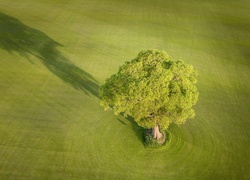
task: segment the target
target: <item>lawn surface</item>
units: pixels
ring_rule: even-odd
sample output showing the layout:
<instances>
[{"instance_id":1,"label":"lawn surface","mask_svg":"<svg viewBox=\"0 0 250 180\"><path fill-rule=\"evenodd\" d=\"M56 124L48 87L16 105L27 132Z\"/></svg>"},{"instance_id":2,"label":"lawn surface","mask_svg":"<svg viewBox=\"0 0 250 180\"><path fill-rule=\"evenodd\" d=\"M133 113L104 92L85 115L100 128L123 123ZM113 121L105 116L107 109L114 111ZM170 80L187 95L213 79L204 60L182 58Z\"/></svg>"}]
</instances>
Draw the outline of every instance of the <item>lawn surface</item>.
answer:
<instances>
[{"instance_id":1,"label":"lawn surface","mask_svg":"<svg viewBox=\"0 0 250 180\"><path fill-rule=\"evenodd\" d=\"M227 0L202 2L193 0L189 1L159 0L70 0L24 0L20 1L0 0L0 179L152 179L250 179L250 173L250 118L250 59L250 2L242 0L236 1ZM111 111L106 112L100 107L97 95L99 86L127 60L132 60L142 49L163 49L176 60L181 59L195 67L199 71L198 84L200 95L198 103L195 107L196 117L180 127L173 125L168 129L171 133L170 140L163 149L149 149L144 147L142 141L142 129L131 120L114 116Z\"/></svg>"}]
</instances>

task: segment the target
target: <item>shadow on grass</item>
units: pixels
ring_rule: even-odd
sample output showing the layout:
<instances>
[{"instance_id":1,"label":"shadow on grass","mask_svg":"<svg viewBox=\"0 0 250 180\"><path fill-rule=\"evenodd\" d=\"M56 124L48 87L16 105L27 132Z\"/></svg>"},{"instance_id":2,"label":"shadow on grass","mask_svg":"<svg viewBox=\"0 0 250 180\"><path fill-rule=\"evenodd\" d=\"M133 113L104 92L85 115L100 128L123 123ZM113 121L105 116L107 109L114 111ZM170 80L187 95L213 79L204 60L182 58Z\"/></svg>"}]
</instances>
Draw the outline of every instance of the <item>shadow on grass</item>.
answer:
<instances>
[{"instance_id":1,"label":"shadow on grass","mask_svg":"<svg viewBox=\"0 0 250 180\"><path fill-rule=\"evenodd\" d=\"M128 124L122 120L123 119L124 119L130 122L132 129L137 138L143 143L144 143L143 136L144 131L145 129L137 125L137 124L132 117L129 116L125 118L123 115L120 115L124 117L121 119L122 118L117 118L117 119L121 124L126 125Z\"/></svg>"},{"instance_id":2,"label":"shadow on grass","mask_svg":"<svg viewBox=\"0 0 250 180\"><path fill-rule=\"evenodd\" d=\"M55 75L59 77L60 79L74 87L75 89L83 91L87 96L90 93L97 97L98 97L99 88L98 81L91 75L85 71L75 65L62 54L56 47L63 46L55 41L44 33L40 31L30 27L21 22L17 19L7 15L0 13L0 48L4 49L10 53L15 52L19 53L21 56L25 56L28 60L30 55L33 55L39 58L44 65Z\"/></svg>"}]
</instances>

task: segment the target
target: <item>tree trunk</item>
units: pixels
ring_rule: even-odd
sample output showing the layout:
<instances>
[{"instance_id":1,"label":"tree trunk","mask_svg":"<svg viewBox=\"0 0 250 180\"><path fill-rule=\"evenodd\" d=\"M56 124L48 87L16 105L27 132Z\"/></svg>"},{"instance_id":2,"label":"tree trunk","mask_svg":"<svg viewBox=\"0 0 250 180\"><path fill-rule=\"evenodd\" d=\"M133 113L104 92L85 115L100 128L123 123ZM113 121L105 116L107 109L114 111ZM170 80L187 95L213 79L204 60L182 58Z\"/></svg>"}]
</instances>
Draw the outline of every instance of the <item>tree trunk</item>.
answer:
<instances>
[{"instance_id":1,"label":"tree trunk","mask_svg":"<svg viewBox=\"0 0 250 180\"><path fill-rule=\"evenodd\" d=\"M159 126L157 124L152 130L152 135L155 139L159 140L163 135L162 134L159 130Z\"/></svg>"}]
</instances>

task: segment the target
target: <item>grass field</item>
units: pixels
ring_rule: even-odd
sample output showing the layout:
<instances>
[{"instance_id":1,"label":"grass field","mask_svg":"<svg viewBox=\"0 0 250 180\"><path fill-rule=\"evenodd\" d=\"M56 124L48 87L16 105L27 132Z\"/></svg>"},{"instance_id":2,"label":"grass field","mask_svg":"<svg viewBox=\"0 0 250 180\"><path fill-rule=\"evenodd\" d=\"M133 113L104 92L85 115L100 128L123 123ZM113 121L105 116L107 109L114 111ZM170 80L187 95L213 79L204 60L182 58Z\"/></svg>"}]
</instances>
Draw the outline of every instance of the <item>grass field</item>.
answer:
<instances>
[{"instance_id":1,"label":"grass field","mask_svg":"<svg viewBox=\"0 0 250 180\"><path fill-rule=\"evenodd\" d=\"M20 1L0 0L0 179L152 179L250 179L250 76L250 2L245 0L196 1L152 0L44 0L24 0ZM112 111L104 112L99 104L98 87L126 61L131 60L143 49L163 49L176 60L181 59L195 67L199 71L198 86L200 94L198 103L195 107L196 117L182 126L170 125L170 140L164 148L158 149L145 148L142 141L142 129L131 120L114 116Z\"/></svg>"}]
</instances>

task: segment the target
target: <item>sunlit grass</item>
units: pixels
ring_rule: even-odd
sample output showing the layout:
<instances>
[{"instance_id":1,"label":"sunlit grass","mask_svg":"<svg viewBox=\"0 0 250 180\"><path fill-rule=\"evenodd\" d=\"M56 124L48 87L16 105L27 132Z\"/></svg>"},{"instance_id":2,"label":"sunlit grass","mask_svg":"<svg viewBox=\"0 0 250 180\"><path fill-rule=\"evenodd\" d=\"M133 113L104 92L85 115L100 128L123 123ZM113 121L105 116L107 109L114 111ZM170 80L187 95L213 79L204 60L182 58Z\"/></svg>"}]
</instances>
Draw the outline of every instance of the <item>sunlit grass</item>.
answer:
<instances>
[{"instance_id":1,"label":"sunlit grass","mask_svg":"<svg viewBox=\"0 0 250 180\"><path fill-rule=\"evenodd\" d=\"M122 1L108 0L38 1L24 0L20 2L0 0L0 63L0 179L148 179L152 178L163 179L201 178L210 179L246 179L250 177L249 164L250 153L249 138L249 101L250 89L249 52L250 46L249 15L250 3L243 1L180 2L157 0L136 1L128 0ZM100 106L97 94L98 86L126 61L135 58L141 49L162 49L175 59L181 59L195 67L199 71L198 84L200 95L198 103L195 107L196 118L179 127L175 125L170 126L171 138L164 148L158 149L144 148L142 140L143 130L132 121L114 116L112 112L104 112Z\"/></svg>"}]
</instances>

